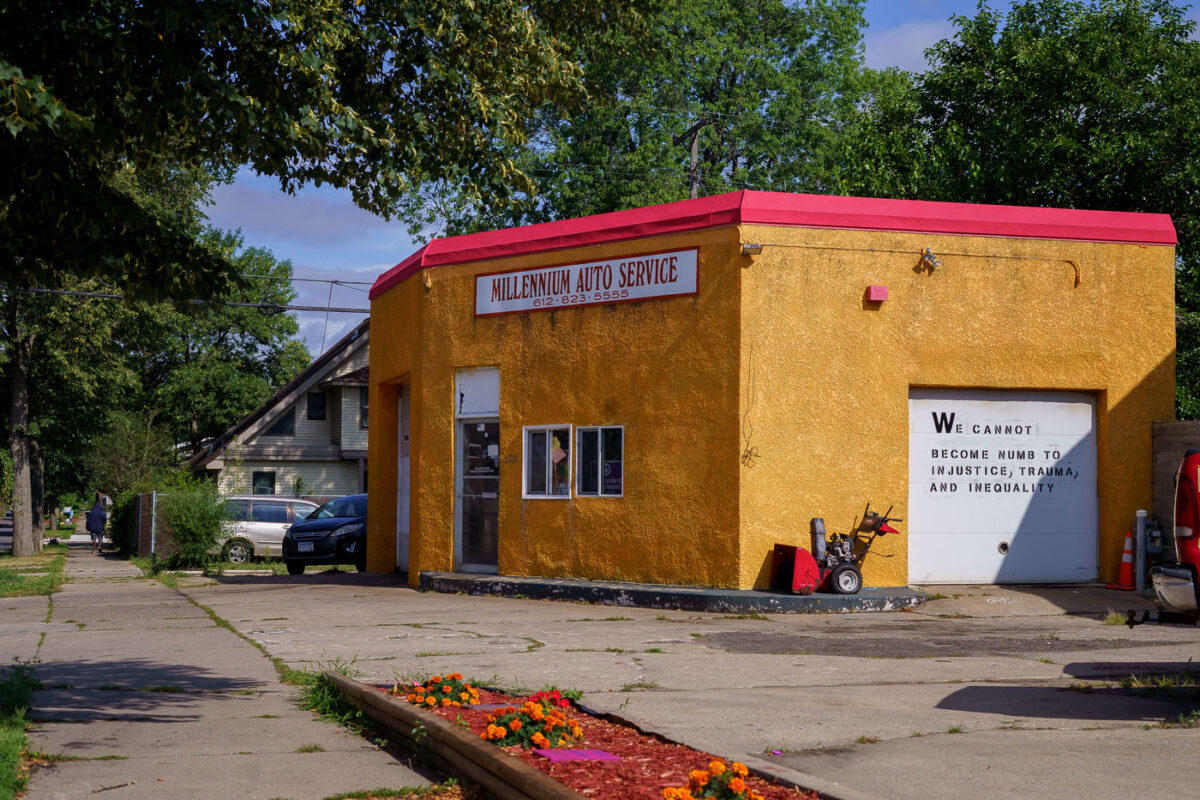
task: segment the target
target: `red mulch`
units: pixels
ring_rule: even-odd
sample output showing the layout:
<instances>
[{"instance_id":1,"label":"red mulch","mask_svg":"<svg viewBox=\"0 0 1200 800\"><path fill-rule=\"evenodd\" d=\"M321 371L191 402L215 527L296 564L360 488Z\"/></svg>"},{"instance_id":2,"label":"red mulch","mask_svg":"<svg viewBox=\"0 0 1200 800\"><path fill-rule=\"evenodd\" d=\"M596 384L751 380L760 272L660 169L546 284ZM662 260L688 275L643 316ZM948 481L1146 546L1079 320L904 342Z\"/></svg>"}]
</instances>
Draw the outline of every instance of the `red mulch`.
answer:
<instances>
[{"instance_id":1,"label":"red mulch","mask_svg":"<svg viewBox=\"0 0 1200 800\"><path fill-rule=\"evenodd\" d=\"M584 796L598 800L662 800L662 789L672 786L686 786L690 770L704 769L714 756L640 732L630 727L594 717L573 706L567 715L579 721L584 733L583 740L571 743L570 748L600 749L621 757L621 762L582 761L553 763L518 745L501 748ZM751 775L746 781L748 788L759 793L767 800L821 800L817 793L782 787ZM492 711L468 707L432 708L433 713L452 722L462 719L476 735L485 730L487 717ZM480 704L506 703L519 704L513 697L480 688Z\"/></svg>"}]
</instances>

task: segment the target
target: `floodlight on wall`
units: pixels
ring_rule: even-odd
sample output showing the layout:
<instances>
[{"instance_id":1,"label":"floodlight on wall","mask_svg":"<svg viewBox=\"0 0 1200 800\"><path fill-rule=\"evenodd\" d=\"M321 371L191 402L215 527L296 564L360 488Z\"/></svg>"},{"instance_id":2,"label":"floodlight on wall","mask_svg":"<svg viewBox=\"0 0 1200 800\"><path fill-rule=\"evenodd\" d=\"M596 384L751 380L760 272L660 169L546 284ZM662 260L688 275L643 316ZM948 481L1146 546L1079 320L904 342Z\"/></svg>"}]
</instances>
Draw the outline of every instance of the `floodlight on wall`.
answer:
<instances>
[{"instance_id":1,"label":"floodlight on wall","mask_svg":"<svg viewBox=\"0 0 1200 800\"><path fill-rule=\"evenodd\" d=\"M763 245L759 243L743 243L741 249L742 256L756 256L761 254L763 250Z\"/></svg>"}]
</instances>

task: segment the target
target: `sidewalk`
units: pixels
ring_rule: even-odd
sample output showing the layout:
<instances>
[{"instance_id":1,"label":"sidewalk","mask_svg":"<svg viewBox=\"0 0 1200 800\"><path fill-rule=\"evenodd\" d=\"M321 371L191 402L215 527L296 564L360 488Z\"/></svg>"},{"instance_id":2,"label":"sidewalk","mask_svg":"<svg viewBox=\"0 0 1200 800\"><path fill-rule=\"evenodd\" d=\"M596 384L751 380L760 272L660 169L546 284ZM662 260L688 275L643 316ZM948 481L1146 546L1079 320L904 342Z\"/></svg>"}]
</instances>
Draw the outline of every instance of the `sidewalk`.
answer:
<instances>
[{"instance_id":1,"label":"sidewalk","mask_svg":"<svg viewBox=\"0 0 1200 800\"><path fill-rule=\"evenodd\" d=\"M0 637L9 652L24 660L37 656L37 676L47 688L36 693L29 717L36 723L30 735L38 752L71 758L37 770L31 781L28 800L83 799L102 791L106 799L272 798L319 799L336 793L377 788L427 785L429 781L363 740L296 708L292 688L279 682L271 662L254 647L218 625L181 593L142 576L128 561L91 554L90 542L71 545L66 570L71 579L50 602L44 597L1 601Z\"/></svg>"}]
</instances>

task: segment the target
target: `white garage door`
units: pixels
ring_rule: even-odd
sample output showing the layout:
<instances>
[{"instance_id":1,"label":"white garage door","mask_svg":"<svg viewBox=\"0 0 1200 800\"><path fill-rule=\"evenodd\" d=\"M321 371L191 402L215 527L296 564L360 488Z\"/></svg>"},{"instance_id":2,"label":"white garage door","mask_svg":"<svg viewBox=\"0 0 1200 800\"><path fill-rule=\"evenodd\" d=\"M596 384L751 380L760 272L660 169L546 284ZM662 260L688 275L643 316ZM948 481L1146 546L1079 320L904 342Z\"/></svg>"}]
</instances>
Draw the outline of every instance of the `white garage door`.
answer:
<instances>
[{"instance_id":1,"label":"white garage door","mask_svg":"<svg viewBox=\"0 0 1200 800\"><path fill-rule=\"evenodd\" d=\"M1093 581L1098 573L1098 511L1094 397L1079 393L911 389L909 403L910 426L908 527L910 583L1009 583Z\"/></svg>"}]
</instances>

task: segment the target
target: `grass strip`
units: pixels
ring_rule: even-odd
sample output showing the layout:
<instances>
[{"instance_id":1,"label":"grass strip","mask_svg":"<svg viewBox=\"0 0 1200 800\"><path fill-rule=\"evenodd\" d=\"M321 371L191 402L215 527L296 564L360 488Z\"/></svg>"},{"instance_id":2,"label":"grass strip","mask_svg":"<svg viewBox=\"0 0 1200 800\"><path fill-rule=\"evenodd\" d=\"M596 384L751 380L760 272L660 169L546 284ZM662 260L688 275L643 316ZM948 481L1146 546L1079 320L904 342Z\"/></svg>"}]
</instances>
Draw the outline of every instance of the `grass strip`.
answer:
<instances>
[{"instance_id":1,"label":"grass strip","mask_svg":"<svg viewBox=\"0 0 1200 800\"><path fill-rule=\"evenodd\" d=\"M64 572L66 555L69 549L64 545L46 545L41 552L34 555L17 558L9 554L0 554L0 598L46 595L50 595L57 590L65 580ZM29 570L46 574L29 574Z\"/></svg>"}]
</instances>

